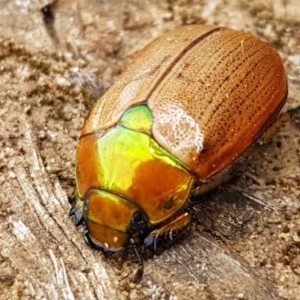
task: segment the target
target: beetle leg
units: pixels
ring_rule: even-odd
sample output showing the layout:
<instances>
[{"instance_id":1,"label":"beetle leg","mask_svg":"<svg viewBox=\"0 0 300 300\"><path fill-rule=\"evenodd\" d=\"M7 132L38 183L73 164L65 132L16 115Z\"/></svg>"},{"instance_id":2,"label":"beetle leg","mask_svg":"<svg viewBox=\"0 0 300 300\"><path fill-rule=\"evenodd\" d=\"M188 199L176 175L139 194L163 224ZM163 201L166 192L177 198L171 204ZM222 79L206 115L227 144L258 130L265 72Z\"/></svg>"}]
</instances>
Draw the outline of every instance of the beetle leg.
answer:
<instances>
[{"instance_id":1,"label":"beetle leg","mask_svg":"<svg viewBox=\"0 0 300 300\"><path fill-rule=\"evenodd\" d=\"M144 240L143 246L143 250L150 246L152 246L154 251L158 250L157 249L157 243L161 238L165 238L171 240L175 239L177 235L181 232L189 225L191 221L191 216L186 212L177 217L177 218L168 223L163 226L152 231Z\"/></svg>"},{"instance_id":2,"label":"beetle leg","mask_svg":"<svg viewBox=\"0 0 300 300\"><path fill-rule=\"evenodd\" d=\"M133 278L133 282L135 283L139 283L142 277L144 272L144 268L143 259L139 252L138 252L136 243L134 239L132 238L131 237L129 241L133 249L134 253L137 258L139 262L139 267L135 273Z\"/></svg>"},{"instance_id":3,"label":"beetle leg","mask_svg":"<svg viewBox=\"0 0 300 300\"><path fill-rule=\"evenodd\" d=\"M72 203L71 210L70 208L69 216L73 216L74 218L74 222L75 226L78 226L82 224L83 222L83 216L82 209L79 209L76 204L76 200L74 196L72 200L71 198Z\"/></svg>"},{"instance_id":4,"label":"beetle leg","mask_svg":"<svg viewBox=\"0 0 300 300\"><path fill-rule=\"evenodd\" d=\"M74 214L75 220L75 226L78 226L82 224L83 222L83 215L81 211L77 210L76 210Z\"/></svg>"}]
</instances>

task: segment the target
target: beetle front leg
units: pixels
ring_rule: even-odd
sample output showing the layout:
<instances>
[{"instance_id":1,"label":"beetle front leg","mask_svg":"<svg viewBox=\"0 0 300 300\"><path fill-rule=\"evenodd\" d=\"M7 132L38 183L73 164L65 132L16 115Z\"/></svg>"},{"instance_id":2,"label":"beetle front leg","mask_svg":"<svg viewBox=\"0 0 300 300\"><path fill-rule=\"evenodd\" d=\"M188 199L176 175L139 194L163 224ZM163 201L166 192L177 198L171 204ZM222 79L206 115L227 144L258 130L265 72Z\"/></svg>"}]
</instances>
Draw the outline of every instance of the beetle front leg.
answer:
<instances>
[{"instance_id":1,"label":"beetle front leg","mask_svg":"<svg viewBox=\"0 0 300 300\"><path fill-rule=\"evenodd\" d=\"M144 239L143 248L144 249L145 249L150 246L152 246L154 251L158 250L157 249L157 243L159 239L163 238L171 240L174 240L178 234L188 227L188 226L191 222L191 216L186 212L180 215L175 219L161 227L154 230Z\"/></svg>"},{"instance_id":2,"label":"beetle front leg","mask_svg":"<svg viewBox=\"0 0 300 300\"><path fill-rule=\"evenodd\" d=\"M78 204L81 200L80 201L76 195L73 195L70 200L71 204L71 208L69 214L69 216L73 216L74 220L75 226L78 226L82 224L83 222L83 215L82 208L79 207Z\"/></svg>"}]
</instances>

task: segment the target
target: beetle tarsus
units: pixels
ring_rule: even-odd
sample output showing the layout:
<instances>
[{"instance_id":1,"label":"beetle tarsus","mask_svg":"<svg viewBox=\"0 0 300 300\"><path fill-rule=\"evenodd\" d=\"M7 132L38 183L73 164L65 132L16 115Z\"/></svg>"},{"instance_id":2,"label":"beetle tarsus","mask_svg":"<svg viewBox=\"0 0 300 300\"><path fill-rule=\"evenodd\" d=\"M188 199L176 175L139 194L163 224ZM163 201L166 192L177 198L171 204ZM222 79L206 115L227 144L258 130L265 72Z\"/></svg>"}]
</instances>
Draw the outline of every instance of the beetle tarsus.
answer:
<instances>
[{"instance_id":1,"label":"beetle tarsus","mask_svg":"<svg viewBox=\"0 0 300 300\"><path fill-rule=\"evenodd\" d=\"M81 210L80 210L74 205L71 209L69 213L69 215L74 217L74 223L76 227L82 224L83 222L83 215Z\"/></svg>"},{"instance_id":2,"label":"beetle tarsus","mask_svg":"<svg viewBox=\"0 0 300 300\"><path fill-rule=\"evenodd\" d=\"M139 283L141 280L143 276L144 270L143 271L143 266L140 266L135 273L133 277L133 282L135 283Z\"/></svg>"},{"instance_id":3,"label":"beetle tarsus","mask_svg":"<svg viewBox=\"0 0 300 300\"><path fill-rule=\"evenodd\" d=\"M75 205L71 207L69 214L69 216L73 216L75 213L76 209L77 209Z\"/></svg>"},{"instance_id":4,"label":"beetle tarsus","mask_svg":"<svg viewBox=\"0 0 300 300\"><path fill-rule=\"evenodd\" d=\"M132 237L130 240L130 243L133 249L134 253L137 258L139 262L139 267L135 273L133 278L133 282L136 283L140 282L142 278L144 270L144 266L143 259L141 255L138 251L137 249L135 240Z\"/></svg>"},{"instance_id":5,"label":"beetle tarsus","mask_svg":"<svg viewBox=\"0 0 300 300\"><path fill-rule=\"evenodd\" d=\"M78 226L82 224L83 222L83 215L81 211L77 210L76 210L74 214L75 224L75 226Z\"/></svg>"},{"instance_id":6,"label":"beetle tarsus","mask_svg":"<svg viewBox=\"0 0 300 300\"><path fill-rule=\"evenodd\" d=\"M143 251L145 251L145 249L151 246L152 246L153 250L156 251L157 249L157 240L154 236L150 235L148 236L144 239L143 247Z\"/></svg>"}]
</instances>

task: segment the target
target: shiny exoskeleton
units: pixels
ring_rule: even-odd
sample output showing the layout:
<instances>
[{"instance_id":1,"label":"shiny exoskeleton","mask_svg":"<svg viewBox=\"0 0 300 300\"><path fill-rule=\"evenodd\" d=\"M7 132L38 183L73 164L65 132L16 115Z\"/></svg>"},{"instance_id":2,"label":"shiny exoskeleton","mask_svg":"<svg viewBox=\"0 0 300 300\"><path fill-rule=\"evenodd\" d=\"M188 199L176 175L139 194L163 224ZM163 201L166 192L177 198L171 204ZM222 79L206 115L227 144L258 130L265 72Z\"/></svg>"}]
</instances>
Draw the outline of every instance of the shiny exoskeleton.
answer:
<instances>
[{"instance_id":1,"label":"shiny exoskeleton","mask_svg":"<svg viewBox=\"0 0 300 300\"><path fill-rule=\"evenodd\" d=\"M134 245L155 246L160 237L172 237L190 224L191 218L188 210L190 197L195 191L200 192L208 189L216 176L228 167L255 142L279 114L287 99L287 86L286 75L281 58L273 47L250 34L216 26L191 25L182 27L163 35L146 46L136 57L119 79L96 104L84 124L78 146L76 170L76 199L72 211L78 222L83 221L86 228L86 240L95 246L107 251L118 251L130 244Z\"/></svg>"}]
</instances>

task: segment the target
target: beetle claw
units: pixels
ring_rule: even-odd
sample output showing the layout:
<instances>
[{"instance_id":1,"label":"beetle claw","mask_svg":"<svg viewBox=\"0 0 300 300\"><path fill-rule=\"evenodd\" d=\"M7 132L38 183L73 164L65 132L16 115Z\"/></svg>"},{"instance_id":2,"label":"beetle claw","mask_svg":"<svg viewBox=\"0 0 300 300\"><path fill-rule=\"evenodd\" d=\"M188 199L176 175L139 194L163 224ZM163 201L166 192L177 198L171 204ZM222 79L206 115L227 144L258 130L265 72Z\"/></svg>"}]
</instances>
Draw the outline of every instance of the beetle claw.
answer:
<instances>
[{"instance_id":1,"label":"beetle claw","mask_svg":"<svg viewBox=\"0 0 300 300\"><path fill-rule=\"evenodd\" d=\"M155 237L151 235L147 236L144 240L143 247L143 251L145 251L145 249L151 246L152 246L153 250L156 251L157 249L157 241L156 237Z\"/></svg>"},{"instance_id":2,"label":"beetle claw","mask_svg":"<svg viewBox=\"0 0 300 300\"><path fill-rule=\"evenodd\" d=\"M144 272L143 266L140 266L136 271L133 277L133 282L135 283L139 283L141 280L143 276Z\"/></svg>"},{"instance_id":3,"label":"beetle claw","mask_svg":"<svg viewBox=\"0 0 300 300\"><path fill-rule=\"evenodd\" d=\"M132 237L130 240L130 244L132 245L134 253L137 258L139 262L139 267L135 273L133 278L133 282L135 283L139 283L141 280L144 272L144 268L143 259L140 253L138 252L135 240Z\"/></svg>"},{"instance_id":4,"label":"beetle claw","mask_svg":"<svg viewBox=\"0 0 300 300\"><path fill-rule=\"evenodd\" d=\"M73 206L70 211L69 214L70 216L74 216L74 223L76 227L82 224L83 222L83 215L81 210L80 210L75 206Z\"/></svg>"},{"instance_id":5,"label":"beetle claw","mask_svg":"<svg viewBox=\"0 0 300 300\"><path fill-rule=\"evenodd\" d=\"M74 215L76 210L77 209L75 205L73 206L72 206L70 210L69 215L70 216Z\"/></svg>"},{"instance_id":6,"label":"beetle claw","mask_svg":"<svg viewBox=\"0 0 300 300\"><path fill-rule=\"evenodd\" d=\"M76 210L74 214L75 224L75 226L78 226L82 224L83 222L83 215L81 211L80 210Z\"/></svg>"}]
</instances>

